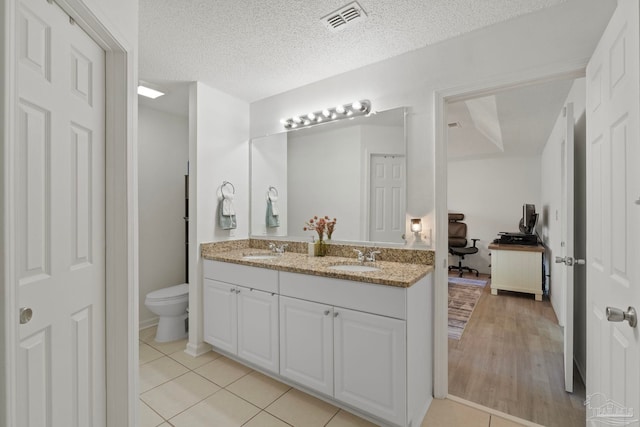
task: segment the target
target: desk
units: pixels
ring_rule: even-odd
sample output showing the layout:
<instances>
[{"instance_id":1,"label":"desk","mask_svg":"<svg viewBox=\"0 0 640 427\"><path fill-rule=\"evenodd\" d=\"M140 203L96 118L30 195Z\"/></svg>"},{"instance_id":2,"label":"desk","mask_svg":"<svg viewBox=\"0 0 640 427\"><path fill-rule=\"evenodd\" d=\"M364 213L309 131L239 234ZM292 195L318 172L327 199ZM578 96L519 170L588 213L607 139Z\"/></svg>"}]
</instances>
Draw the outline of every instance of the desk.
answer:
<instances>
[{"instance_id":1,"label":"desk","mask_svg":"<svg viewBox=\"0 0 640 427\"><path fill-rule=\"evenodd\" d=\"M544 247L540 245L535 246L521 245L511 245L492 243L487 247L491 252L491 291L492 295L498 295L498 290L504 290L535 294L535 301L541 301L543 292L542 287L543 280L542 273L542 256L544 251Z\"/></svg>"}]
</instances>

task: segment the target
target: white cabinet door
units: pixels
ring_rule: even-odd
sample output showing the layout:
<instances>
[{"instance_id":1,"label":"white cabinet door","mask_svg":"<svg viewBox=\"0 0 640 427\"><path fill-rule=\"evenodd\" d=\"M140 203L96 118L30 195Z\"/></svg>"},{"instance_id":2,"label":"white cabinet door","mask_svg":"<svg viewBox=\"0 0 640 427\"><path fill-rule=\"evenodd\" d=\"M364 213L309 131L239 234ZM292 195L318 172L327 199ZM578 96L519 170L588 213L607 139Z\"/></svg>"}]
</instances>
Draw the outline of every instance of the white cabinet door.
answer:
<instances>
[{"instance_id":1,"label":"white cabinet door","mask_svg":"<svg viewBox=\"0 0 640 427\"><path fill-rule=\"evenodd\" d=\"M238 330L238 356L252 363L276 373L279 371L279 363L278 294L265 292L238 286L237 300Z\"/></svg>"},{"instance_id":2,"label":"white cabinet door","mask_svg":"<svg viewBox=\"0 0 640 427\"><path fill-rule=\"evenodd\" d=\"M405 425L406 414L406 323L400 320L334 307L335 385L335 398L399 425Z\"/></svg>"},{"instance_id":3,"label":"white cabinet door","mask_svg":"<svg viewBox=\"0 0 640 427\"><path fill-rule=\"evenodd\" d=\"M205 279L203 293L204 307L204 341L216 347L234 354L237 353L237 287L232 285L208 279Z\"/></svg>"},{"instance_id":4,"label":"white cabinet door","mask_svg":"<svg viewBox=\"0 0 640 427\"><path fill-rule=\"evenodd\" d=\"M280 374L298 383L328 395L333 396L333 310L331 306L280 296Z\"/></svg>"}]
</instances>

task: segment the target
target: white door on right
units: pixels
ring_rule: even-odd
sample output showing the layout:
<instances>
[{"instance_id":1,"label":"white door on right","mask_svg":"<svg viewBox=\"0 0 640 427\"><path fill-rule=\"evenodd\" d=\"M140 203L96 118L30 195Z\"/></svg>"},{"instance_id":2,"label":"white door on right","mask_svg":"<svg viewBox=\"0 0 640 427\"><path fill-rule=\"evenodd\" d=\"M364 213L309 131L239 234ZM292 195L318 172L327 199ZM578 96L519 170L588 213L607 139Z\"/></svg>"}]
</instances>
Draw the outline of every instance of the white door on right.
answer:
<instances>
[{"instance_id":1,"label":"white door on right","mask_svg":"<svg viewBox=\"0 0 640 427\"><path fill-rule=\"evenodd\" d=\"M640 72L640 36L638 0L619 0L618 5L587 67L587 308L587 391L586 412L588 425L637 425L640 417L640 333L631 320L623 319L629 307L640 308L640 161Z\"/></svg>"}]
</instances>

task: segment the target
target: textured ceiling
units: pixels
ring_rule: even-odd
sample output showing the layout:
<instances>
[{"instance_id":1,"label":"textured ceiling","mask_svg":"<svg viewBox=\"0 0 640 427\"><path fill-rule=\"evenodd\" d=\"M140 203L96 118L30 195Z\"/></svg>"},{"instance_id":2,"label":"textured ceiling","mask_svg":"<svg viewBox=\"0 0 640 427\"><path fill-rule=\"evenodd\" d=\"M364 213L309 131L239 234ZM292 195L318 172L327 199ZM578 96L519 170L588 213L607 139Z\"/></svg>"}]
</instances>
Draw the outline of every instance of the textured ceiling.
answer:
<instances>
[{"instance_id":1,"label":"textured ceiling","mask_svg":"<svg viewBox=\"0 0 640 427\"><path fill-rule=\"evenodd\" d=\"M476 159L485 157L536 156L541 154L574 81L570 80L557 80L555 81L520 87L499 92L479 99L486 101L495 106L495 114L473 115L474 108L468 108L475 100L455 102L447 105L447 123L458 122L462 126L448 129L448 160L459 160ZM487 132L482 129L498 129L502 144L496 143L495 132Z\"/></svg>"},{"instance_id":2,"label":"textured ceiling","mask_svg":"<svg viewBox=\"0 0 640 427\"><path fill-rule=\"evenodd\" d=\"M179 81L201 81L232 95L251 102L379 61L518 16L561 3L566 0L357 0L367 14L367 19L339 32L329 32L319 19L343 6L350 0L306 1L302 0L140 0L139 69L140 79L152 82Z\"/></svg>"}]
</instances>

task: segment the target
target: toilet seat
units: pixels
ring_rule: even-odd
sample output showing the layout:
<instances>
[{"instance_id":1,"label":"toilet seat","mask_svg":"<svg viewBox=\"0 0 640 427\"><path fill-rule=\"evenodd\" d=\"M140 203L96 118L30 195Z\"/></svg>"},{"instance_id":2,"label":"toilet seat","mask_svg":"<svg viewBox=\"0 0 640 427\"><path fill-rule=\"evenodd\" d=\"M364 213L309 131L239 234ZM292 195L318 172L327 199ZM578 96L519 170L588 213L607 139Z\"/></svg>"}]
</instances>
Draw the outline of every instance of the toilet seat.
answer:
<instances>
[{"instance_id":1,"label":"toilet seat","mask_svg":"<svg viewBox=\"0 0 640 427\"><path fill-rule=\"evenodd\" d=\"M146 295L146 300L154 302L170 301L184 298L184 297L188 298L189 286L188 282L183 284L176 285L156 290L151 292Z\"/></svg>"}]
</instances>

